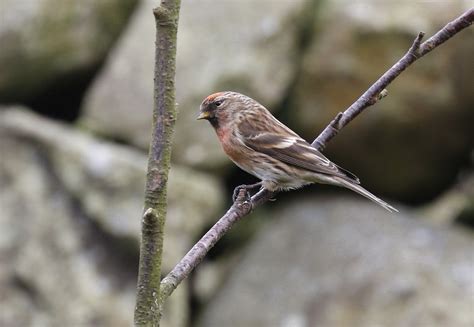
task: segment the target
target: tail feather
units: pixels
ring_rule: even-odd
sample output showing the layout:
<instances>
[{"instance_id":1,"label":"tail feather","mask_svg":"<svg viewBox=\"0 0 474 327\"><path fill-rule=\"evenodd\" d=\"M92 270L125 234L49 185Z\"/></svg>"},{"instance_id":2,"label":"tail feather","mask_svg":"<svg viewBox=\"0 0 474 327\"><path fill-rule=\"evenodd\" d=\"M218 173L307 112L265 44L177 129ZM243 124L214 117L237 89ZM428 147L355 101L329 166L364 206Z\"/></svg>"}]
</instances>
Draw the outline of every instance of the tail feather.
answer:
<instances>
[{"instance_id":1,"label":"tail feather","mask_svg":"<svg viewBox=\"0 0 474 327\"><path fill-rule=\"evenodd\" d=\"M392 206L385 202L368 191L361 186L357 184L351 182L339 177L332 177L335 179L340 183L339 186L342 186L347 188L365 197L381 206L387 210L391 212L398 212L398 210Z\"/></svg>"}]
</instances>

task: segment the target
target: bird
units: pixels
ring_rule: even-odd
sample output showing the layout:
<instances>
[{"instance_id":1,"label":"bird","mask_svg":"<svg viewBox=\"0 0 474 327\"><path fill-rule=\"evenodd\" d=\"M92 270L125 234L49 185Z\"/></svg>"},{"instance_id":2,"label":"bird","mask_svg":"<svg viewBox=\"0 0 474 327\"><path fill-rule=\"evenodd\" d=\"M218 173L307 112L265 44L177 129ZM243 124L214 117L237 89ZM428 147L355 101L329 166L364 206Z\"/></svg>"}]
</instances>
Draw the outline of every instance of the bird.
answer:
<instances>
[{"instance_id":1,"label":"bird","mask_svg":"<svg viewBox=\"0 0 474 327\"><path fill-rule=\"evenodd\" d=\"M223 150L232 161L243 170L261 180L261 182L243 187L253 188L258 185L271 192L285 191L316 183L333 185L349 189L369 199L391 212L399 211L361 186L359 178L347 170L340 167L331 161L319 151L272 115L263 105L248 96L232 91L223 91L209 95L202 101L199 110L198 120L207 120L214 128Z\"/></svg>"}]
</instances>

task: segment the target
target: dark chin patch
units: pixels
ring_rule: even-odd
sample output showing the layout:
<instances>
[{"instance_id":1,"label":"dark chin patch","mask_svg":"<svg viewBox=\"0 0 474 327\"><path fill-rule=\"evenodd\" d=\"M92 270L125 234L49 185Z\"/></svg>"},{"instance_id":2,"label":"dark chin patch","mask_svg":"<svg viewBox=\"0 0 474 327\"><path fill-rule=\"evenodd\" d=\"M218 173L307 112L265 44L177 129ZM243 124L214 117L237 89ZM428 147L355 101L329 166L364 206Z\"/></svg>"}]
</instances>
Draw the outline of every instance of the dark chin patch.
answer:
<instances>
[{"instance_id":1,"label":"dark chin patch","mask_svg":"<svg viewBox=\"0 0 474 327\"><path fill-rule=\"evenodd\" d=\"M218 122L217 118L215 116L213 117L208 119L208 120L214 128L218 128L219 125Z\"/></svg>"}]
</instances>

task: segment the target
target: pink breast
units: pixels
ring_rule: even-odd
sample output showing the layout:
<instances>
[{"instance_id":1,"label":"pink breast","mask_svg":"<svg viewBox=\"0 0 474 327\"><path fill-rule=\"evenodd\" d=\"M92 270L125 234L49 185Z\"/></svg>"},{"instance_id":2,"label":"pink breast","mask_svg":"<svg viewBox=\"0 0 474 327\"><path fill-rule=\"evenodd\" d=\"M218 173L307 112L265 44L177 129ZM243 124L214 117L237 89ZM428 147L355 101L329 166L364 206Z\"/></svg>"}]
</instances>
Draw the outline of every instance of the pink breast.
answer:
<instances>
[{"instance_id":1,"label":"pink breast","mask_svg":"<svg viewBox=\"0 0 474 327\"><path fill-rule=\"evenodd\" d=\"M236 140L234 136L229 129L223 128L218 128L216 132L221 144L224 151L233 161L239 163L245 156L244 151L245 153L245 148Z\"/></svg>"}]
</instances>

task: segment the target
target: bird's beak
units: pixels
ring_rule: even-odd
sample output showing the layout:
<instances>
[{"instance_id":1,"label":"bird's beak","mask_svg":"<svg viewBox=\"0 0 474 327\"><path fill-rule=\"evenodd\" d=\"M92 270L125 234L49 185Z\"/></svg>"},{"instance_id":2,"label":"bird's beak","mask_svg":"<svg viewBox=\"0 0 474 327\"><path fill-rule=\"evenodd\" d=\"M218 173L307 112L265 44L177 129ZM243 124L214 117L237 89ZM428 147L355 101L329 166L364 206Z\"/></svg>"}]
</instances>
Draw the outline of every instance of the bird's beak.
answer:
<instances>
[{"instance_id":1,"label":"bird's beak","mask_svg":"<svg viewBox=\"0 0 474 327\"><path fill-rule=\"evenodd\" d=\"M209 111L202 111L204 112L200 112L199 117L198 115L197 120L207 119L211 118L209 117L211 116Z\"/></svg>"}]
</instances>

